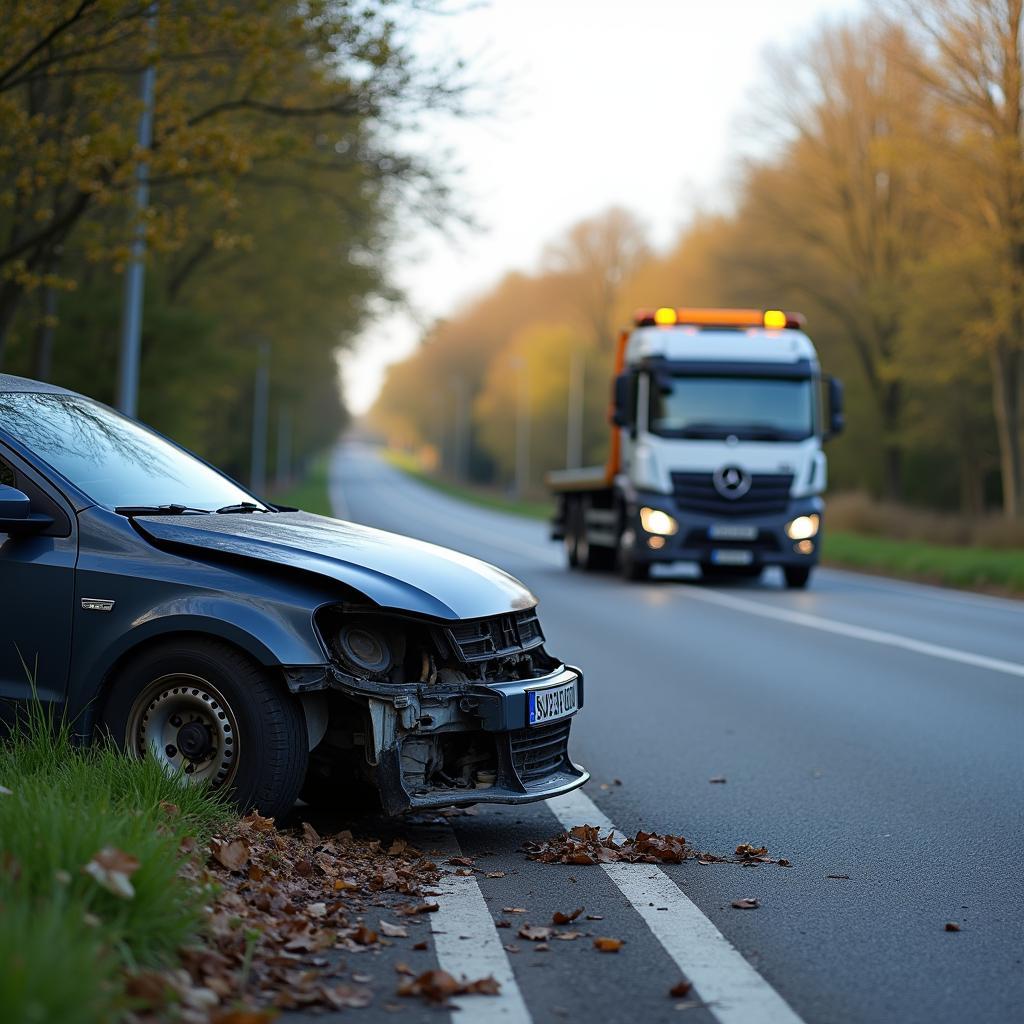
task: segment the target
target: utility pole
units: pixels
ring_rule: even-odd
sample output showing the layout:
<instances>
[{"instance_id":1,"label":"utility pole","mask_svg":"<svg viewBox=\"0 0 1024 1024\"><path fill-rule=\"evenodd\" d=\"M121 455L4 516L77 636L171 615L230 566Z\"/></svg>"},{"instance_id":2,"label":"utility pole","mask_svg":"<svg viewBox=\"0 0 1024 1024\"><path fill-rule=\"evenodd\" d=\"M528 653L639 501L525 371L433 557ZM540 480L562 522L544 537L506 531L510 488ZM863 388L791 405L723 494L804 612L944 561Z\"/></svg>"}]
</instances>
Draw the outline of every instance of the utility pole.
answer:
<instances>
[{"instance_id":1,"label":"utility pole","mask_svg":"<svg viewBox=\"0 0 1024 1024\"><path fill-rule=\"evenodd\" d=\"M519 371L519 381L516 428L516 457L515 490L516 496L521 499L525 497L529 483L530 459L529 383L528 366L525 358L517 358L514 362Z\"/></svg>"},{"instance_id":2,"label":"utility pole","mask_svg":"<svg viewBox=\"0 0 1024 1024\"><path fill-rule=\"evenodd\" d=\"M137 413L146 246L144 218L149 199L149 165L145 159L137 165L134 211L136 221L129 262L125 272L118 393L118 408L126 415L135 417ZM142 73L140 93L143 106L138 125L137 143L144 152L152 147L155 82L155 64L150 62ZM148 9L147 19L151 45L155 42L158 4L153 2Z\"/></svg>"},{"instance_id":3,"label":"utility pole","mask_svg":"<svg viewBox=\"0 0 1024 1024\"><path fill-rule=\"evenodd\" d=\"M566 464L568 468L579 468L582 464L583 422L584 410L585 370L585 353L578 348L573 348L570 359L566 438Z\"/></svg>"},{"instance_id":4,"label":"utility pole","mask_svg":"<svg viewBox=\"0 0 1024 1024\"><path fill-rule=\"evenodd\" d=\"M262 339L258 346L258 361L254 384L251 453L250 488L258 497L262 497L266 491L267 445L269 392L269 377L270 345L266 339Z\"/></svg>"}]
</instances>

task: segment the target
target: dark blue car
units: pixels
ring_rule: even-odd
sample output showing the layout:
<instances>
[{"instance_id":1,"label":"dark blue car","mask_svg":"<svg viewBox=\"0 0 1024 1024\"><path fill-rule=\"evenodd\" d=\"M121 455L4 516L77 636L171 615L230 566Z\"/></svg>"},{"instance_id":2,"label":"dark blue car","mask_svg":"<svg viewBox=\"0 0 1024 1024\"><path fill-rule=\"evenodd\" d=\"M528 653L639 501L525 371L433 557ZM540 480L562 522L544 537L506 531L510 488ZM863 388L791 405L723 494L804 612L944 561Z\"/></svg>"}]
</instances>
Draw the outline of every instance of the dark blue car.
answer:
<instances>
[{"instance_id":1,"label":"dark blue car","mask_svg":"<svg viewBox=\"0 0 1024 1024\"><path fill-rule=\"evenodd\" d=\"M386 812L488 801L525 803L573 790L589 777L567 755L570 724L583 699L582 675L547 652L532 593L507 573L456 552L346 522L272 506L160 435L84 396L28 380L0 374L0 714L11 724L33 692L66 715L82 738L109 737L133 757L153 756L185 780L204 780L230 794L239 807L278 817L299 797L341 806L375 786Z\"/></svg>"}]
</instances>

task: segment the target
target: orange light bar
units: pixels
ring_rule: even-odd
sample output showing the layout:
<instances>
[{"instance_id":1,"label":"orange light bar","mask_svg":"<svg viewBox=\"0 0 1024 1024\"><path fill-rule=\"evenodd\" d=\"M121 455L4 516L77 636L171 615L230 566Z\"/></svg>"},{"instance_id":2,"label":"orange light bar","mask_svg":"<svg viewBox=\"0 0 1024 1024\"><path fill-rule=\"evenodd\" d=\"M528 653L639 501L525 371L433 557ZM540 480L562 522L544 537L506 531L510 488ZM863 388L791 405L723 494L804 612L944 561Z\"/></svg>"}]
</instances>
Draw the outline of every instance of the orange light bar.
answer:
<instances>
[{"instance_id":1,"label":"orange light bar","mask_svg":"<svg viewBox=\"0 0 1024 1024\"><path fill-rule=\"evenodd\" d=\"M661 307L655 310L638 310L634 316L634 326L677 326L764 327L770 329L800 329L806 323L801 313L789 313L779 310L708 308L681 308Z\"/></svg>"}]
</instances>

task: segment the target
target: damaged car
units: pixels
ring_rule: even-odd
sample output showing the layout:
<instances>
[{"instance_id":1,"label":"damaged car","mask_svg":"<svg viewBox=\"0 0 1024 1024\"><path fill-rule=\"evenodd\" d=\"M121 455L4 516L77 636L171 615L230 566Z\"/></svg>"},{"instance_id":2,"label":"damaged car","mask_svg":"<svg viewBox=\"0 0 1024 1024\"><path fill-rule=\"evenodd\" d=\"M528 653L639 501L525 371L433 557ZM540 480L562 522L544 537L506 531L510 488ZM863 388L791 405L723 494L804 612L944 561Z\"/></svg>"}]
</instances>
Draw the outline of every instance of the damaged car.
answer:
<instances>
[{"instance_id":1,"label":"damaged car","mask_svg":"<svg viewBox=\"0 0 1024 1024\"><path fill-rule=\"evenodd\" d=\"M450 550L370 528L269 504L163 436L85 396L22 378L0 375L0 714L11 728L33 695L65 716L83 741L109 738L131 756L155 758L170 772L226 792L239 807L278 817L298 799L340 807L359 805L375 793L386 812L484 802L526 802L554 797L583 785L589 774L569 758L570 723L583 703L583 674L548 652L534 597L520 582L493 566Z\"/></svg>"}]
</instances>

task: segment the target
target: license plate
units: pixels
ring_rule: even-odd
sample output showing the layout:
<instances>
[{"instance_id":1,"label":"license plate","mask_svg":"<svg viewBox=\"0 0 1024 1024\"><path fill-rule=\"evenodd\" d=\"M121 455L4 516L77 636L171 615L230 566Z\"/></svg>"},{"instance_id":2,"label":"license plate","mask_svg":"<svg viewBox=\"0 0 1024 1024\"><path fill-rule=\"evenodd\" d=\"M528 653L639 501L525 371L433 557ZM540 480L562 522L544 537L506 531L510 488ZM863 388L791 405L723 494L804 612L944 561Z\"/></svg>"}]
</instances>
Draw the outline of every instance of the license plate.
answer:
<instances>
[{"instance_id":1,"label":"license plate","mask_svg":"<svg viewBox=\"0 0 1024 1024\"><path fill-rule=\"evenodd\" d=\"M528 691L529 699L529 722L531 726L551 722L574 714L578 708L577 684L575 680L567 684L538 690Z\"/></svg>"},{"instance_id":2,"label":"license plate","mask_svg":"<svg viewBox=\"0 0 1024 1024\"><path fill-rule=\"evenodd\" d=\"M727 549L716 549L711 552L711 558L712 564L720 565L739 566L743 566L750 565L753 561L753 554L750 550Z\"/></svg>"},{"instance_id":3,"label":"license plate","mask_svg":"<svg viewBox=\"0 0 1024 1024\"><path fill-rule=\"evenodd\" d=\"M709 537L714 540L732 540L736 541L755 540L759 531L757 526L745 524L714 524L709 527L708 532Z\"/></svg>"}]
</instances>

